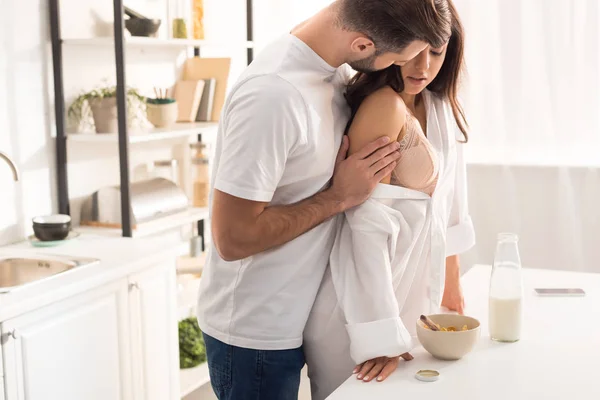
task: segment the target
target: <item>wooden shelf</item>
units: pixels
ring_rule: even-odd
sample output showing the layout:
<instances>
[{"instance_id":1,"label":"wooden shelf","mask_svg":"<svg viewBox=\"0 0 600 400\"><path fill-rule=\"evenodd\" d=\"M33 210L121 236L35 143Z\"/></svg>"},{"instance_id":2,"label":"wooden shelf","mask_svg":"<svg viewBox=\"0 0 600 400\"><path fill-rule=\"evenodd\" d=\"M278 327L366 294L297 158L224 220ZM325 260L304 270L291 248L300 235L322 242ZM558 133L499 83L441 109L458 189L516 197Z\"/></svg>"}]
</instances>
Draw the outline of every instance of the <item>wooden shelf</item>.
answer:
<instances>
[{"instance_id":1,"label":"wooden shelf","mask_svg":"<svg viewBox=\"0 0 600 400\"><path fill-rule=\"evenodd\" d=\"M200 255L196 257L192 257L188 255L182 255L177 258L177 271L180 273L201 273L203 269L206 262L207 253L206 251Z\"/></svg>"},{"instance_id":2,"label":"wooden shelf","mask_svg":"<svg viewBox=\"0 0 600 400\"><path fill-rule=\"evenodd\" d=\"M255 47L253 41L228 42L223 42L206 40L184 39L167 39L143 37L132 37L125 37L126 44L130 46L145 46L168 47L202 47L251 48ZM83 46L114 46L114 41L113 37L95 37L97 38L69 39L63 39L62 42L64 45Z\"/></svg>"},{"instance_id":3,"label":"wooden shelf","mask_svg":"<svg viewBox=\"0 0 600 400\"><path fill-rule=\"evenodd\" d=\"M181 396L182 398L186 396L202 386L210 382L209 372L207 363L204 363L194 368L184 369L180 369L180 378Z\"/></svg>"},{"instance_id":4,"label":"wooden shelf","mask_svg":"<svg viewBox=\"0 0 600 400\"><path fill-rule=\"evenodd\" d=\"M183 138L202 133L215 133L218 126L218 122L200 122L196 123L178 123L171 127L165 128L155 128L144 131L134 131L128 132L130 143L141 143L176 139ZM90 132L92 133L72 133L67 136L69 141L77 142L94 143L104 142L115 143L118 141L118 133L101 133L101 134Z\"/></svg>"},{"instance_id":5,"label":"wooden shelf","mask_svg":"<svg viewBox=\"0 0 600 400\"><path fill-rule=\"evenodd\" d=\"M187 224L191 224L197 221L208 218L208 208L190 208L190 209L177 213L154 219L154 220L140 224L133 230L133 238L139 238L146 237L180 227ZM80 226L76 231L100 235L115 236L119 237L122 233L121 228L111 228Z\"/></svg>"}]
</instances>

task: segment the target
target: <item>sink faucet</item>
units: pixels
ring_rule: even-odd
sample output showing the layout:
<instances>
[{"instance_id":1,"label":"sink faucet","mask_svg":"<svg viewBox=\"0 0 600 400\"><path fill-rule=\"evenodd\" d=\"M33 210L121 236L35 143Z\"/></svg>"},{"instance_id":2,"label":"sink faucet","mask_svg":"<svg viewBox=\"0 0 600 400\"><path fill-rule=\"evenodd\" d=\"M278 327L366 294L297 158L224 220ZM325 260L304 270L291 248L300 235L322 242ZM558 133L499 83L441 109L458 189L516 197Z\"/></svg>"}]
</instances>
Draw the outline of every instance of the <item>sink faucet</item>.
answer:
<instances>
[{"instance_id":1,"label":"sink faucet","mask_svg":"<svg viewBox=\"0 0 600 400\"><path fill-rule=\"evenodd\" d=\"M14 181L18 181L19 179L19 172L16 166L10 157L4 153L0 151L0 159L3 159L8 165L11 169L13 174Z\"/></svg>"}]
</instances>

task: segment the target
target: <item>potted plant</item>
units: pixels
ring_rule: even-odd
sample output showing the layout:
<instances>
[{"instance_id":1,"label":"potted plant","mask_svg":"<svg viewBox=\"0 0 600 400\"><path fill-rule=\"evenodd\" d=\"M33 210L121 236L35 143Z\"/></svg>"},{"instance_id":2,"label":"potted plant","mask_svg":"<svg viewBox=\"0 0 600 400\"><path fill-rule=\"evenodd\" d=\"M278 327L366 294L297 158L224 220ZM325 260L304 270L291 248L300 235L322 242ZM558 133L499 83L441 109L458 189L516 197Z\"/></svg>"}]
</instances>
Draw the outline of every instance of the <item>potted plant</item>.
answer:
<instances>
[{"instance_id":1,"label":"potted plant","mask_svg":"<svg viewBox=\"0 0 600 400\"><path fill-rule=\"evenodd\" d=\"M68 116L71 123L87 131L92 124L92 119L96 133L114 133L118 131L116 95L116 86L107 86L98 88L82 94L73 101L68 110ZM128 124L131 125L143 115L146 99L135 88L128 88L126 95Z\"/></svg>"},{"instance_id":2,"label":"potted plant","mask_svg":"<svg viewBox=\"0 0 600 400\"><path fill-rule=\"evenodd\" d=\"M147 118L150 123L156 127L167 127L173 125L178 120L178 106L175 99L167 97L167 90L155 89L156 98L146 98L146 106Z\"/></svg>"}]
</instances>

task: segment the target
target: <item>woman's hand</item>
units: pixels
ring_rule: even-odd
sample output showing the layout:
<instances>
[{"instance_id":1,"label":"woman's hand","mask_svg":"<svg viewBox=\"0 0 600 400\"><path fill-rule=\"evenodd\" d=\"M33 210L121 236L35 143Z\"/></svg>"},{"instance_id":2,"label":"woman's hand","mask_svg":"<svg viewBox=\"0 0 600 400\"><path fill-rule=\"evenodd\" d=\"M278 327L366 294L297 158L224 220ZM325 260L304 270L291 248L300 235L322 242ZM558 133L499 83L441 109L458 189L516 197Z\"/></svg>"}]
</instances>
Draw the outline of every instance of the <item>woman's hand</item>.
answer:
<instances>
[{"instance_id":1,"label":"woman's hand","mask_svg":"<svg viewBox=\"0 0 600 400\"><path fill-rule=\"evenodd\" d=\"M365 362L356 366L353 372L358 374L356 378L365 382L369 382L375 378L379 382L384 380L392 373L396 370L400 358L402 358L406 361L411 361L414 357L409 353L405 353L397 357L379 357Z\"/></svg>"},{"instance_id":2,"label":"woman's hand","mask_svg":"<svg viewBox=\"0 0 600 400\"><path fill-rule=\"evenodd\" d=\"M464 314L464 309L465 305L464 298L460 281L460 269L458 256L449 256L446 260L446 275L444 292L441 305L451 311L455 311L462 315Z\"/></svg>"},{"instance_id":3,"label":"woman's hand","mask_svg":"<svg viewBox=\"0 0 600 400\"><path fill-rule=\"evenodd\" d=\"M465 305L461 286L460 281L455 282L450 285L446 284L442 301L442 306L446 307L449 311L453 311L457 312L461 315L465 314L464 313L464 309Z\"/></svg>"}]
</instances>

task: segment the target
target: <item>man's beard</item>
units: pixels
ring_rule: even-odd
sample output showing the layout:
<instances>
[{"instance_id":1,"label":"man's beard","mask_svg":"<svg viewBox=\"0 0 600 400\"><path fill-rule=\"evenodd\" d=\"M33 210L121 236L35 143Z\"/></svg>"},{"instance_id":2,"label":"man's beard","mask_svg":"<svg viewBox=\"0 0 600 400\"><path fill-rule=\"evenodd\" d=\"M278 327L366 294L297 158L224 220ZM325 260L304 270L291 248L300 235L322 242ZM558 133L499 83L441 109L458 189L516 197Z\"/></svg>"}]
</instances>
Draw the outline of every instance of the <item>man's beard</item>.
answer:
<instances>
[{"instance_id":1,"label":"man's beard","mask_svg":"<svg viewBox=\"0 0 600 400\"><path fill-rule=\"evenodd\" d=\"M371 73L377 71L374 67L374 63L378 55L374 54L370 56L363 59L347 63L351 68L358 72L365 73Z\"/></svg>"}]
</instances>

